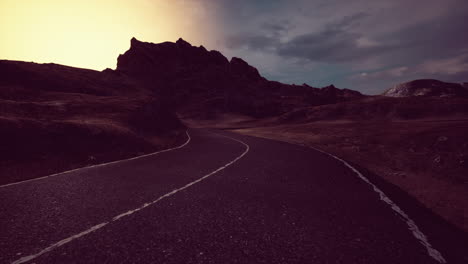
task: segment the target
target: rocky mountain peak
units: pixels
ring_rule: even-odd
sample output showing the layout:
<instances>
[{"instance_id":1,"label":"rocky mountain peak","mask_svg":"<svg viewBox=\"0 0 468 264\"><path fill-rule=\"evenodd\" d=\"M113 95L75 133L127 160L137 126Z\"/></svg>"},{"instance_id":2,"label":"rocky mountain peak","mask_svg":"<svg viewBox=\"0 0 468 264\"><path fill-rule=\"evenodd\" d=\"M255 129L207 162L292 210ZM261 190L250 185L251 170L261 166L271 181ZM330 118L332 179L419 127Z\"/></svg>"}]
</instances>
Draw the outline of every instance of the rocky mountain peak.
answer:
<instances>
[{"instance_id":1,"label":"rocky mountain peak","mask_svg":"<svg viewBox=\"0 0 468 264\"><path fill-rule=\"evenodd\" d=\"M242 59L241 58L233 57L230 62L231 70L235 75L241 76L248 79L260 79L262 78L256 68L250 65Z\"/></svg>"},{"instance_id":2,"label":"rocky mountain peak","mask_svg":"<svg viewBox=\"0 0 468 264\"><path fill-rule=\"evenodd\" d=\"M184 47L188 48L193 46L188 42L181 38L179 38L176 42L176 44L180 47Z\"/></svg>"},{"instance_id":3,"label":"rocky mountain peak","mask_svg":"<svg viewBox=\"0 0 468 264\"><path fill-rule=\"evenodd\" d=\"M131 42L131 47L134 47L141 43L141 42L134 37L132 37Z\"/></svg>"},{"instance_id":4,"label":"rocky mountain peak","mask_svg":"<svg viewBox=\"0 0 468 264\"><path fill-rule=\"evenodd\" d=\"M130 49L118 58L117 72L122 76L127 76L136 81L142 86L162 96L177 108L190 112L195 108L213 111L231 111L258 116L270 116L285 111L292 106L300 106L321 105L356 99L363 96L358 92L352 92L339 89L332 85L322 89L299 85L290 85L269 81L261 76L258 70L239 57L233 57L230 61L218 51L213 50L209 51L202 46L193 46L188 42L181 38L175 42L166 42L157 44L138 41L132 37ZM209 102L210 106L200 106L201 102Z\"/></svg>"},{"instance_id":5,"label":"rocky mountain peak","mask_svg":"<svg viewBox=\"0 0 468 264\"><path fill-rule=\"evenodd\" d=\"M185 71L188 72L208 72L219 71L225 73L229 72L238 78L252 80L261 78L259 71L240 58L234 58L230 61L219 52L214 50L209 51L203 46L197 47L193 46L188 42L181 38L174 42L166 42L157 44L142 42L132 37L130 49L118 58L117 71L123 72L132 75L154 79L158 76L164 76L175 75ZM216 70L211 68L219 68Z\"/></svg>"},{"instance_id":6,"label":"rocky mountain peak","mask_svg":"<svg viewBox=\"0 0 468 264\"><path fill-rule=\"evenodd\" d=\"M337 89L333 84L329 85L322 88L328 90L326 89L331 90Z\"/></svg>"}]
</instances>

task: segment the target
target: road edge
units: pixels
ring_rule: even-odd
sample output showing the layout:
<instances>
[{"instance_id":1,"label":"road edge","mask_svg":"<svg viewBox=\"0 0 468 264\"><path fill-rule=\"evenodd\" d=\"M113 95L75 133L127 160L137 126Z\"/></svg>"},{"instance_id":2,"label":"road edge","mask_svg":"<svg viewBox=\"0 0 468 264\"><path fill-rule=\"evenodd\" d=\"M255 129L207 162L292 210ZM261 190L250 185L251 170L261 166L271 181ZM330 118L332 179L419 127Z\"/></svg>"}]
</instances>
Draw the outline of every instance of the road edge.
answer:
<instances>
[{"instance_id":1,"label":"road edge","mask_svg":"<svg viewBox=\"0 0 468 264\"><path fill-rule=\"evenodd\" d=\"M431 230L431 243L444 252L443 262L436 260L440 263L463 263L468 263L468 256L465 252L463 245L468 242L468 234L459 228L444 219L422 204L417 199L406 192L399 187L379 176L362 166L351 162L346 161L334 155L315 147L305 144L290 142L278 139L258 136L236 132L228 129L212 129L231 133L236 135L261 139L301 147L315 151L334 159L350 169L354 173L353 168L367 179L373 186L382 191L388 197L392 197L391 201L397 201L398 206L402 212L409 211L418 224L418 229ZM409 229L419 242L420 240L409 226ZM406 220L397 212L391 208L402 220ZM346 162L349 166L343 163L342 161ZM455 249L452 245L456 245ZM448 241L451 243L446 243Z\"/></svg>"},{"instance_id":2,"label":"road edge","mask_svg":"<svg viewBox=\"0 0 468 264\"><path fill-rule=\"evenodd\" d=\"M74 169L53 174L30 179L11 183L0 185L0 188L3 188L21 184L36 181L58 176L82 170L95 168L102 167L118 163L123 162L134 160L151 156L157 155L162 153L171 151L182 148L189 144L191 140L191 138L189 134L187 129L186 131L187 139L183 144L176 147L171 148L162 150L155 152L142 155L134 157L121 160L112 161L110 162L92 165L90 166L82 167Z\"/></svg>"}]
</instances>

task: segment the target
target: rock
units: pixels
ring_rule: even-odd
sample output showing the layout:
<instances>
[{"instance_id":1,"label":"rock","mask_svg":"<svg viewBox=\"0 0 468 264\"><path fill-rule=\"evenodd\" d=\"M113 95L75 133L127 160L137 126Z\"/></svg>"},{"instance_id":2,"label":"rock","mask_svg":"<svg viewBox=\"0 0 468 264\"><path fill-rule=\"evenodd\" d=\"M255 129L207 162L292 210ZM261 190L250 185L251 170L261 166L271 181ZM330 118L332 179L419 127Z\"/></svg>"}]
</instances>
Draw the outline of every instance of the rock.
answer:
<instances>
[{"instance_id":1,"label":"rock","mask_svg":"<svg viewBox=\"0 0 468 264\"><path fill-rule=\"evenodd\" d=\"M232 73L236 75L241 78L245 78L251 80L257 80L261 79L261 77L258 71L255 67L250 66L248 63L241 59L236 57L233 57L230 62L231 69Z\"/></svg>"},{"instance_id":2,"label":"rock","mask_svg":"<svg viewBox=\"0 0 468 264\"><path fill-rule=\"evenodd\" d=\"M188 48L192 47L192 45L181 38L179 38L176 43L179 46L183 48Z\"/></svg>"},{"instance_id":3,"label":"rock","mask_svg":"<svg viewBox=\"0 0 468 264\"><path fill-rule=\"evenodd\" d=\"M141 42L132 37L130 49L118 58L116 72L129 76L156 93L164 95L169 102L180 112L185 112L191 115L198 113L208 114L212 112L234 112L258 117L273 116L289 111L296 107L327 104L345 101L363 97L361 93L346 89L342 90L335 87L333 85L320 89L309 86L295 86L269 81L262 77L257 69L249 64L241 58L233 57L230 61L218 51L213 50L209 51L202 46L197 48L181 38L174 43L166 42L157 44Z\"/></svg>"},{"instance_id":4,"label":"rock","mask_svg":"<svg viewBox=\"0 0 468 264\"><path fill-rule=\"evenodd\" d=\"M420 79L396 85L383 93L384 96L395 97L427 96L452 97L468 97L468 89L461 84L457 83L449 83L431 79Z\"/></svg>"}]
</instances>

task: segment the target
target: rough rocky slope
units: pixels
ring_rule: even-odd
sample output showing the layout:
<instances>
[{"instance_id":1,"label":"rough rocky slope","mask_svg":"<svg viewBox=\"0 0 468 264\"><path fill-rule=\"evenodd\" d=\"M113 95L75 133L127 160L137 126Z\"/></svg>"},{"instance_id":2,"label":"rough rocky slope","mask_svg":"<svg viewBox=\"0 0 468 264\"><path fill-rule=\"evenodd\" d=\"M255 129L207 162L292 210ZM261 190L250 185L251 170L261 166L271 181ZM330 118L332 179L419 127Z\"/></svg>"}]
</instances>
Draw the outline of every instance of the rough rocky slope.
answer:
<instances>
[{"instance_id":1,"label":"rough rocky slope","mask_svg":"<svg viewBox=\"0 0 468 264\"><path fill-rule=\"evenodd\" d=\"M172 145L184 137L184 127L169 107L161 100L137 85L135 81L111 71L100 72L51 64L40 64L11 61L0 61L0 156L0 184L36 177L87 165L134 156Z\"/></svg>"},{"instance_id":2,"label":"rough rocky slope","mask_svg":"<svg viewBox=\"0 0 468 264\"><path fill-rule=\"evenodd\" d=\"M124 54L119 56L116 72L139 80L141 84L170 101L182 113L194 115L209 115L218 112L234 112L259 117L274 116L302 106L320 105L352 100L363 97L359 92L346 89L338 89L334 86L330 86L320 89L305 85L288 85L267 80L260 75L257 69L251 66L242 59L233 57L230 61L217 51L207 51L203 46L195 47L181 39L174 43L168 42L157 44L141 42L133 38L130 49Z\"/></svg>"}]
</instances>

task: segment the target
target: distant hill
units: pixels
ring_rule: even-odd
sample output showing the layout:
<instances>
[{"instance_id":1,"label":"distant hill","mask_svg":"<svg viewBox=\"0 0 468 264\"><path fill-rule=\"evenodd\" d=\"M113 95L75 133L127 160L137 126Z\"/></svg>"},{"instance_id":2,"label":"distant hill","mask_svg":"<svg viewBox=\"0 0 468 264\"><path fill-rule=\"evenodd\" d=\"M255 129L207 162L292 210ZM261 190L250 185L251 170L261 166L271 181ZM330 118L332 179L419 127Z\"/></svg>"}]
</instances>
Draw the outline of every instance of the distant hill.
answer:
<instances>
[{"instance_id":1,"label":"distant hill","mask_svg":"<svg viewBox=\"0 0 468 264\"><path fill-rule=\"evenodd\" d=\"M383 93L384 96L395 97L425 96L447 96L468 97L468 87L467 83L462 84L458 83L453 83L443 82L438 80L428 79L420 79L396 85Z\"/></svg>"},{"instance_id":2,"label":"distant hill","mask_svg":"<svg viewBox=\"0 0 468 264\"><path fill-rule=\"evenodd\" d=\"M325 120L357 120L361 121L372 120L400 120L423 119L464 119L468 118L468 83L450 83L429 79L422 79L399 84L386 91L380 96L367 96L354 100L332 104L316 106L310 106L299 108L279 116L278 121L283 122L309 122Z\"/></svg>"}]
</instances>

